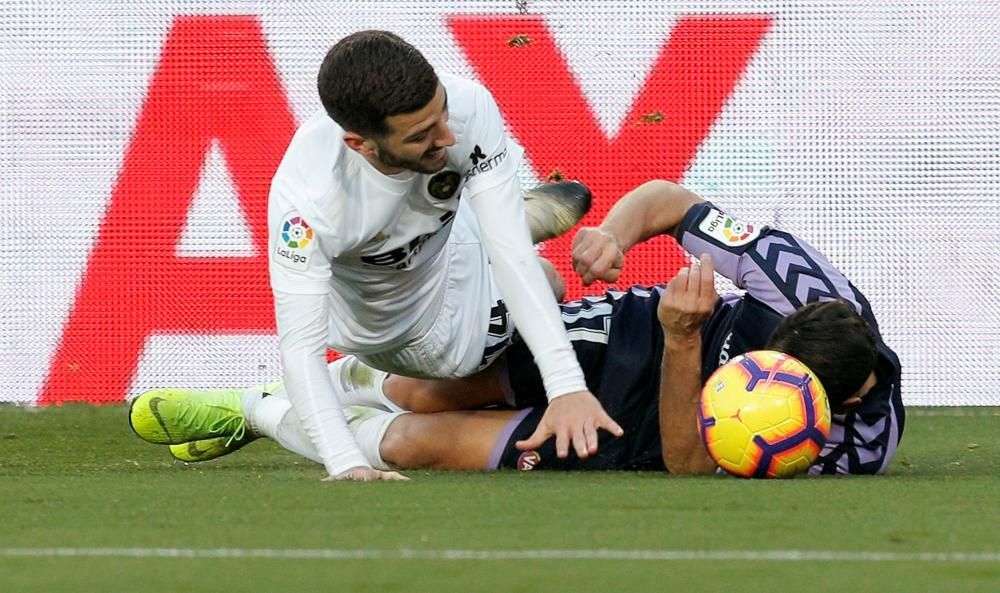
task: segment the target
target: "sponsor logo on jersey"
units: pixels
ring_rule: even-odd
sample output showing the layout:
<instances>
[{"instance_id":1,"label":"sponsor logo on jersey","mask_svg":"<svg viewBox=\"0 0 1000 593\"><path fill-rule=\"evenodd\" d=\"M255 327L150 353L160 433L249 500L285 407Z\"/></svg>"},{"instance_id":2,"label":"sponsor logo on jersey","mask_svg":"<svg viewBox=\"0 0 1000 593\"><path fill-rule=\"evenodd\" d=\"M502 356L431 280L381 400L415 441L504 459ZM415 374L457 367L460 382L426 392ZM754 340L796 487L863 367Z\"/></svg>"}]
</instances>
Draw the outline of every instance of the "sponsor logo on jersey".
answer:
<instances>
[{"instance_id":1,"label":"sponsor logo on jersey","mask_svg":"<svg viewBox=\"0 0 1000 593\"><path fill-rule=\"evenodd\" d=\"M442 229L446 229L455 216L455 211L446 211L438 219L441 223L440 227L433 232L417 236L406 244L386 252L370 255L360 256L361 261L368 265L383 267L388 267L399 270L408 269L411 265L414 257L420 253L425 243L439 233ZM382 236L383 240L389 237L380 232L375 237ZM374 239L368 242L374 243Z\"/></svg>"},{"instance_id":2,"label":"sponsor logo on jersey","mask_svg":"<svg viewBox=\"0 0 1000 593\"><path fill-rule=\"evenodd\" d=\"M541 460L539 453L533 450L532 451L528 451L521 454L518 460L518 469L522 471L529 471L534 469Z\"/></svg>"},{"instance_id":3,"label":"sponsor logo on jersey","mask_svg":"<svg viewBox=\"0 0 1000 593\"><path fill-rule=\"evenodd\" d=\"M280 240L276 242L275 251L275 258L278 263L293 270L304 271L308 266L309 258L315 246L314 230L297 214L290 214L285 217L279 234Z\"/></svg>"},{"instance_id":4,"label":"sponsor logo on jersey","mask_svg":"<svg viewBox=\"0 0 1000 593\"><path fill-rule=\"evenodd\" d=\"M760 225L749 224L738 220L727 214L712 207L699 225L699 230L709 237L726 246L740 246L750 243L760 235Z\"/></svg>"},{"instance_id":5,"label":"sponsor logo on jersey","mask_svg":"<svg viewBox=\"0 0 1000 593\"><path fill-rule=\"evenodd\" d=\"M732 332L729 332L726 337L721 348L718 361L719 367L729 362L730 358L731 358L729 352L731 346Z\"/></svg>"},{"instance_id":6,"label":"sponsor logo on jersey","mask_svg":"<svg viewBox=\"0 0 1000 593\"><path fill-rule=\"evenodd\" d=\"M455 171L442 171L433 176L428 182L427 191L434 198L440 200L447 200L454 196L460 185L461 177L459 173Z\"/></svg>"},{"instance_id":7,"label":"sponsor logo on jersey","mask_svg":"<svg viewBox=\"0 0 1000 593\"><path fill-rule=\"evenodd\" d=\"M506 159L508 155L508 147L505 145L502 150L487 157L479 145L475 145L473 152L468 156L472 161L472 167L466 172L465 177L466 181L470 180L478 174L488 172L500 166Z\"/></svg>"}]
</instances>

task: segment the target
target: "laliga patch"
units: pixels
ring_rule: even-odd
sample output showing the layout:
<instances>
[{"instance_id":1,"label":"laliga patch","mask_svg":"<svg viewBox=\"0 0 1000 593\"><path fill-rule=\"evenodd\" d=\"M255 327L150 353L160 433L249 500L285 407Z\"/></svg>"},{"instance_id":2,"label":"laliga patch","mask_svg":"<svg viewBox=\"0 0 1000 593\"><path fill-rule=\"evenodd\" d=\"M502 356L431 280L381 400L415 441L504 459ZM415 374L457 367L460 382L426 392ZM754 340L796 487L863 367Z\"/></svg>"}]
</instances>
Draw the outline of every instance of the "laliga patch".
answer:
<instances>
[{"instance_id":1,"label":"laliga patch","mask_svg":"<svg viewBox=\"0 0 1000 593\"><path fill-rule=\"evenodd\" d=\"M296 213L287 214L280 228L279 235L276 243L274 256L277 262L287 268L298 271L304 271L308 268L309 260L316 244L314 233L313 229Z\"/></svg>"},{"instance_id":2,"label":"laliga patch","mask_svg":"<svg viewBox=\"0 0 1000 593\"><path fill-rule=\"evenodd\" d=\"M750 224L740 221L727 214L712 207L699 225L699 230L709 237L726 246L740 246L750 243L760 235L760 225Z\"/></svg>"}]
</instances>

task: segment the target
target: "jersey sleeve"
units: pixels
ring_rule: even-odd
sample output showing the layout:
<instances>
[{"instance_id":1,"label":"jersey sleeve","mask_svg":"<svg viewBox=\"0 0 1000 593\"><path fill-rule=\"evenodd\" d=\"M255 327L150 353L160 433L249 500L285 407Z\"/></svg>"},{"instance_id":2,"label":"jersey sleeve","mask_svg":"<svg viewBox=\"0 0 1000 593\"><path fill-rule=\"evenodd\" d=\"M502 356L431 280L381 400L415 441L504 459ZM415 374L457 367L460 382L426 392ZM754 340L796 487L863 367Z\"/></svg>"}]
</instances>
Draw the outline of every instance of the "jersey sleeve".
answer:
<instances>
[{"instance_id":1,"label":"jersey sleeve","mask_svg":"<svg viewBox=\"0 0 1000 593\"><path fill-rule=\"evenodd\" d=\"M320 237L315 225L294 203L291 189L277 179L272 185L268 207L268 255L269 273L272 289L292 294L327 294L332 267L320 247Z\"/></svg>"},{"instance_id":2,"label":"jersey sleeve","mask_svg":"<svg viewBox=\"0 0 1000 593\"><path fill-rule=\"evenodd\" d=\"M462 168L466 182L465 189L467 198L479 225L481 241L487 253L496 283L520 334L530 349L540 370L548 399L587 389L584 377L565 332L553 293L539 263L530 238L517 171L523 156L523 149L509 137L496 102L485 87L477 84L468 90L471 110L458 142L463 154L469 155Z\"/></svg>"},{"instance_id":3,"label":"jersey sleeve","mask_svg":"<svg viewBox=\"0 0 1000 593\"><path fill-rule=\"evenodd\" d=\"M531 242L517 176L489 191L469 199L480 227L481 240L488 255L497 286L512 316L515 326L534 356L542 377L548 399L587 389L583 373L568 339L553 292L542 270Z\"/></svg>"},{"instance_id":4,"label":"jersey sleeve","mask_svg":"<svg viewBox=\"0 0 1000 593\"><path fill-rule=\"evenodd\" d=\"M872 392L867 395L874 404L844 415L834 415L828 440L818 459L809 469L809 474L841 474L868 475L883 474L894 457L900 434L900 429L892 397ZM888 390L899 388L895 383L882 388Z\"/></svg>"},{"instance_id":5,"label":"jersey sleeve","mask_svg":"<svg viewBox=\"0 0 1000 593\"><path fill-rule=\"evenodd\" d=\"M279 336L279 346L286 392L293 409L301 421L303 429L315 447L329 475L334 476L355 467L370 467L348 427L327 368L326 356L328 304L325 295L311 295L291 294L275 291L276 314Z\"/></svg>"},{"instance_id":6,"label":"jersey sleeve","mask_svg":"<svg viewBox=\"0 0 1000 593\"><path fill-rule=\"evenodd\" d=\"M717 271L753 297L783 315L788 315L808 302L840 299L852 305L858 313L871 322L873 318L865 300L858 295L844 275L813 247L794 235L762 225L744 222L724 212L709 201L692 206L681 221L681 243L685 250L696 256L709 254Z\"/></svg>"},{"instance_id":7,"label":"jersey sleeve","mask_svg":"<svg viewBox=\"0 0 1000 593\"><path fill-rule=\"evenodd\" d=\"M523 158L523 148L509 137L498 106L489 91L480 85L476 85L471 98L473 105L464 131L458 141L461 152L465 157L462 168L468 194L475 195L504 183L517 176L517 172Z\"/></svg>"},{"instance_id":8,"label":"jersey sleeve","mask_svg":"<svg viewBox=\"0 0 1000 593\"><path fill-rule=\"evenodd\" d=\"M810 474L854 474L871 475L884 473L894 458L905 427L905 409L900 391L901 372L898 357L884 344L879 345L880 366L886 374L864 398L858 408L846 414L835 414L832 419L830 435L817 460L809 470Z\"/></svg>"}]
</instances>

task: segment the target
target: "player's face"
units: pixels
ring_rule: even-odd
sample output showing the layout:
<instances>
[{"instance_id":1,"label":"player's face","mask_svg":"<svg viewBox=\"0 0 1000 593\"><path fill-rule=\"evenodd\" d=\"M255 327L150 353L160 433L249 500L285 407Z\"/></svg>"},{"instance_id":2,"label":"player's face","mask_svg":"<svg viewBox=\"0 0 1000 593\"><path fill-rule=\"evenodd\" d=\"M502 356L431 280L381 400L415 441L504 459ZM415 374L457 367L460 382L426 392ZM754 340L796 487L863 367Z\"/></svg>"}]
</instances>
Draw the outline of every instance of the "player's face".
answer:
<instances>
[{"instance_id":1,"label":"player's face","mask_svg":"<svg viewBox=\"0 0 1000 593\"><path fill-rule=\"evenodd\" d=\"M456 139L447 124L448 118L447 96L444 87L439 84L435 95L425 107L414 112L386 117L386 123L389 131L383 138L376 140L376 157L386 168L397 171L410 170L426 174L434 173L443 169L447 161L446 148L455 144Z\"/></svg>"}]
</instances>

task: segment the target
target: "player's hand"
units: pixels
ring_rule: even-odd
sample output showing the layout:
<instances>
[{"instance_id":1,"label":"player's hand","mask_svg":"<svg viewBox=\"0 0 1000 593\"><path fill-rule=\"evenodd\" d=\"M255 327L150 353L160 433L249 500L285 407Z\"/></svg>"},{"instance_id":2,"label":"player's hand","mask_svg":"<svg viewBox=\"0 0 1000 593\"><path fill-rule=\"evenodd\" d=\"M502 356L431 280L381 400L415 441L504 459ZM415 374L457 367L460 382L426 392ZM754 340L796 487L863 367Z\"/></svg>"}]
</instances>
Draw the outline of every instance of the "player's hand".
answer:
<instances>
[{"instance_id":1,"label":"player's hand","mask_svg":"<svg viewBox=\"0 0 1000 593\"><path fill-rule=\"evenodd\" d=\"M574 239L572 249L572 256L574 269L581 277L584 285L588 286L596 280L602 280L608 282L616 281L622 270L624 262L624 253L618 240L611 234L596 227L584 227L578 231Z\"/></svg>"},{"instance_id":2,"label":"player's hand","mask_svg":"<svg viewBox=\"0 0 1000 593\"><path fill-rule=\"evenodd\" d=\"M623 429L606 413L598 400L588 390L559 396L550 402L536 430L528 439L516 442L516 447L523 451L537 449L552 436L556 436L556 450L558 458L567 458L571 443L578 457L584 459L598 452L598 429L603 429L618 437L624 434Z\"/></svg>"},{"instance_id":3,"label":"player's hand","mask_svg":"<svg viewBox=\"0 0 1000 593\"><path fill-rule=\"evenodd\" d=\"M675 277L668 283L658 305L658 317L666 336L678 338L688 337L700 333L703 324L712 314L719 296L715 288L714 279L714 267L709 255L702 255L699 261L680 269Z\"/></svg>"},{"instance_id":4,"label":"player's hand","mask_svg":"<svg viewBox=\"0 0 1000 593\"><path fill-rule=\"evenodd\" d=\"M407 481L410 479L396 471L383 471L367 467L359 466L348 470L340 474L328 476L322 481L340 481L344 480L363 481L374 481L378 480L397 481Z\"/></svg>"}]
</instances>

